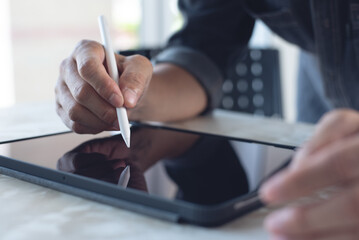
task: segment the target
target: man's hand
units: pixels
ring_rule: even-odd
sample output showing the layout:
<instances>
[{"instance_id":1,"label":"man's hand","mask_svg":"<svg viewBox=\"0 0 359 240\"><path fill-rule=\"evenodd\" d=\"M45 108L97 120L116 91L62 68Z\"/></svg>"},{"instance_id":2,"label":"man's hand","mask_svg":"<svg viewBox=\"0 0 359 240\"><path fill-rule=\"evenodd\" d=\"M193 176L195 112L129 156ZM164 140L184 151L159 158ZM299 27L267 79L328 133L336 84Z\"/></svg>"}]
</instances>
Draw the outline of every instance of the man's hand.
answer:
<instances>
[{"instance_id":1,"label":"man's hand","mask_svg":"<svg viewBox=\"0 0 359 240\"><path fill-rule=\"evenodd\" d=\"M105 130L119 130L115 107L125 107L128 111L129 120L172 121L186 119L200 114L207 106L207 96L205 90L193 75L181 67L168 63L160 63L153 69L151 62L147 58L137 55L127 57L116 55L117 66L120 74L119 87L109 76L104 65L105 57L103 46L95 41L82 40L77 46L69 58L63 61L60 68L60 75L55 89L58 115L69 128L78 133L98 133Z\"/></svg>"},{"instance_id":2,"label":"man's hand","mask_svg":"<svg viewBox=\"0 0 359 240\"><path fill-rule=\"evenodd\" d=\"M128 109L136 107L139 100L145 91L149 84L152 76L152 65L149 60L144 57L137 55L126 57L116 54L117 65L120 75L119 86L110 78L104 65L105 57L103 46L96 42L92 41L82 40L76 47L70 57L64 60L60 67L60 75L55 89L58 114L69 128L78 133L98 133L105 130L114 130L119 128L116 115L115 108L124 106Z\"/></svg>"},{"instance_id":3,"label":"man's hand","mask_svg":"<svg viewBox=\"0 0 359 240\"><path fill-rule=\"evenodd\" d=\"M359 239L359 113L351 110L336 110L326 115L320 122L313 137L297 153L289 168L278 174L271 179L261 188L260 192L263 200L272 205L282 204L306 196L311 196L321 190L334 187L339 191L326 198L322 198L318 201L297 206L288 206L270 215L265 221L265 225L272 235L273 239L317 239L324 240Z\"/></svg>"}]
</instances>

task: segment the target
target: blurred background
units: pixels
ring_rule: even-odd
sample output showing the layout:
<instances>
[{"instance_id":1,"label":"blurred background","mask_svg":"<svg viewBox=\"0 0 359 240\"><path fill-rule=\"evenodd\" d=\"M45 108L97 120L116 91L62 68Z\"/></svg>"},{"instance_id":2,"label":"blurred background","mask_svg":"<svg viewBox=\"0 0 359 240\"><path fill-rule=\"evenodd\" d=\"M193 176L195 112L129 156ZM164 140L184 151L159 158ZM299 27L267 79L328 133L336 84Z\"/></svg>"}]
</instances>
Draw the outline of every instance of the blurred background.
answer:
<instances>
[{"instance_id":1,"label":"blurred background","mask_svg":"<svg viewBox=\"0 0 359 240\"><path fill-rule=\"evenodd\" d=\"M82 39L100 40L100 36L97 23L97 15L105 14L110 22L112 38L116 49L122 50L149 47L163 47L170 35L181 27L183 21L177 6L177 0L60 0L0 0L0 107L6 107L17 103L44 101L54 101L54 87L57 79L60 62L69 55L77 43ZM261 22L257 21L254 33L250 42L251 47L268 48L277 48L280 53L280 63L282 86L282 93L284 116L287 121L295 121L295 95L297 68L298 49L294 46L285 42L275 35Z\"/></svg>"}]
</instances>

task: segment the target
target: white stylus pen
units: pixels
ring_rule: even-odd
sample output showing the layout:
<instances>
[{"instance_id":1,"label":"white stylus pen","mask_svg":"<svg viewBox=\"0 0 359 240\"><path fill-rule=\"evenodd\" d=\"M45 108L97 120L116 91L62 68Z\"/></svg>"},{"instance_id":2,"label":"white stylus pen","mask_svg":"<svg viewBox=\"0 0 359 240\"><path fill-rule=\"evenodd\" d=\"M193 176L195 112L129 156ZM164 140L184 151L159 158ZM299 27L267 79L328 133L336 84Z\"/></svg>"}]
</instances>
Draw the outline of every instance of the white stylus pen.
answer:
<instances>
[{"instance_id":1,"label":"white stylus pen","mask_svg":"<svg viewBox=\"0 0 359 240\"><path fill-rule=\"evenodd\" d=\"M112 45L109 32L105 18L102 14L98 19L102 41L104 46L106 58L107 68L110 76L117 84L118 86L119 82L119 75L115 58L115 56ZM117 115L121 133L124 140L128 149L130 146L130 135L131 135L129 122L126 109L123 107L119 107L121 108L116 108Z\"/></svg>"}]
</instances>

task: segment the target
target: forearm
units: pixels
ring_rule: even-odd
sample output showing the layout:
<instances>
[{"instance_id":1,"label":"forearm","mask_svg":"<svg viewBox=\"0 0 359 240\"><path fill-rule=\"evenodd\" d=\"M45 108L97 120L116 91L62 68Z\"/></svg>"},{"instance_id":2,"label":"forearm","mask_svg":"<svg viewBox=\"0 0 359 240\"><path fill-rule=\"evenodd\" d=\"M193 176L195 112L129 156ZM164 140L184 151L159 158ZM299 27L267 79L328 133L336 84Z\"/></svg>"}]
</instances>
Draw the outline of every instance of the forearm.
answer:
<instances>
[{"instance_id":1,"label":"forearm","mask_svg":"<svg viewBox=\"0 0 359 240\"><path fill-rule=\"evenodd\" d=\"M207 99L206 92L198 81L189 73L185 70L175 65L167 63L162 63L155 66L151 81L145 94L144 94L137 107L130 111L129 115L132 120L170 121L182 120L193 117L204 111L207 105Z\"/></svg>"}]
</instances>

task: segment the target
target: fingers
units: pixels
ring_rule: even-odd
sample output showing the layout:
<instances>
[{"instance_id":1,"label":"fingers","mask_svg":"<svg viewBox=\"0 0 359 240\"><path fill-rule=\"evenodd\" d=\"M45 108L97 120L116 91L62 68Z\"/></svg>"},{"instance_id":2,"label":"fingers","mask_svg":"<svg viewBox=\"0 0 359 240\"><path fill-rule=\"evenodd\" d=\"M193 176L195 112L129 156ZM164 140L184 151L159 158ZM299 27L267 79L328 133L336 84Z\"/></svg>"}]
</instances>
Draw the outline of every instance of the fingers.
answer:
<instances>
[{"instance_id":1,"label":"fingers","mask_svg":"<svg viewBox=\"0 0 359 240\"><path fill-rule=\"evenodd\" d=\"M323 200L315 204L298 207L289 207L275 213L267 218L265 226L273 235L273 239L358 239L359 235L357 227L359 223L359 184L355 183L359 180L359 163L358 159L359 153L359 115L356 111L340 110L326 115L320 123L312 139L298 152L289 168L267 181L260 190L261 198L268 203L273 204L283 203L300 197L307 196L326 188L339 185L344 190L334 198Z\"/></svg>"},{"instance_id":2,"label":"fingers","mask_svg":"<svg viewBox=\"0 0 359 240\"><path fill-rule=\"evenodd\" d=\"M104 50L102 45L96 42L83 40L79 44L72 55L72 58L75 62L77 66L77 71L80 77L87 83L105 100L110 103L115 107L122 107L123 103L123 97L121 92L118 86L115 81L111 78L107 72L105 67L103 64L105 60L105 55ZM71 78L74 80L77 78Z\"/></svg>"},{"instance_id":3,"label":"fingers","mask_svg":"<svg viewBox=\"0 0 359 240\"><path fill-rule=\"evenodd\" d=\"M101 45L95 42L87 41L82 41L75 49L71 57L64 60L60 67L60 75L55 89L56 93L57 109L58 114L69 128L78 133L98 133L105 130L109 130L118 129L117 116L114 108L111 104L122 106L123 102L122 96L118 86L114 82L107 74L106 70L102 64L104 57L103 49ZM108 92L117 92L121 96L120 100L112 98ZM109 100L105 100L106 96Z\"/></svg>"},{"instance_id":4,"label":"fingers","mask_svg":"<svg viewBox=\"0 0 359 240\"><path fill-rule=\"evenodd\" d=\"M116 55L117 65L120 73L119 86L116 83L108 74L104 65L105 57L103 46L95 42L85 40L80 42L73 54L72 57L77 66L79 77L87 83L106 101L110 103L115 107L122 107L123 105L128 108L132 108L135 107L138 101L149 84L153 70L151 62L145 57L138 55L127 57ZM77 88L80 89L78 96L81 98L82 88ZM88 95L84 93L84 98ZM73 78L74 81L77 78Z\"/></svg>"},{"instance_id":5,"label":"fingers","mask_svg":"<svg viewBox=\"0 0 359 240\"><path fill-rule=\"evenodd\" d=\"M56 109L58 114L61 118L67 127L80 134L87 133L95 134L105 130L115 129L112 126L107 124L94 115L91 111L79 104L74 100L71 94L66 85L60 83L57 87L57 91L61 91L61 94L56 94L57 107Z\"/></svg>"},{"instance_id":6,"label":"fingers","mask_svg":"<svg viewBox=\"0 0 359 240\"><path fill-rule=\"evenodd\" d=\"M288 169L275 176L263 185L261 192L263 199L268 202L276 204L285 202L300 197L308 195L323 188L344 183L349 183L359 178L359 163L358 159L359 153L359 135L355 135L340 141L332 144L323 150L307 157L307 164L299 169ZM298 159L299 161L304 159Z\"/></svg>"},{"instance_id":7,"label":"fingers","mask_svg":"<svg viewBox=\"0 0 359 240\"><path fill-rule=\"evenodd\" d=\"M281 239L358 239L359 235L357 227L359 223L359 185L349 188L339 194L335 197L331 199L307 206L297 207L290 207L274 213L267 218L265 222L265 226L272 234L283 237Z\"/></svg>"},{"instance_id":8,"label":"fingers","mask_svg":"<svg viewBox=\"0 0 359 240\"><path fill-rule=\"evenodd\" d=\"M62 119L66 126L72 130L73 131L80 134L96 134L102 131L103 130L96 129L98 128L94 129L92 128L84 125L80 123L74 121L70 119L69 118L67 114L61 106L61 105L57 103L57 105L56 109L57 113Z\"/></svg>"},{"instance_id":9,"label":"fingers","mask_svg":"<svg viewBox=\"0 0 359 240\"><path fill-rule=\"evenodd\" d=\"M359 132L359 114L355 111L344 109L339 110L335 110L325 115L320 121L317 127L315 132L310 141L306 143L299 152L295 158L304 158L308 155L337 140L358 132ZM295 161L299 163L304 163L301 161Z\"/></svg>"},{"instance_id":10,"label":"fingers","mask_svg":"<svg viewBox=\"0 0 359 240\"><path fill-rule=\"evenodd\" d=\"M273 234L273 236L269 239L272 240L357 240L359 237L359 233L357 229L348 229L348 230L341 232L328 232L312 234L300 235L295 236L291 235L292 236L285 235L281 235Z\"/></svg>"},{"instance_id":11,"label":"fingers","mask_svg":"<svg viewBox=\"0 0 359 240\"><path fill-rule=\"evenodd\" d=\"M124 97L124 104L126 108L134 108L142 95L149 85L153 70L152 65L148 59L142 56L138 55L128 57L122 62L118 60L118 66L122 72L119 81L120 88ZM117 59L119 59L120 56L117 56Z\"/></svg>"},{"instance_id":12,"label":"fingers","mask_svg":"<svg viewBox=\"0 0 359 240\"><path fill-rule=\"evenodd\" d=\"M115 108L101 97L92 86L81 77L77 71L76 64L73 60L69 59L66 68L63 75L64 79L64 84L58 87L62 89L61 93L62 92L70 92L71 96L65 93L68 99L75 99L72 102L83 107L88 109L88 111L95 115L99 119L109 126L117 127L117 118ZM70 100L62 101L62 105L66 105ZM80 113L72 113L78 115ZM91 121L86 120L87 123ZM64 88L67 87L68 91ZM73 112L67 112L70 114Z\"/></svg>"}]
</instances>

